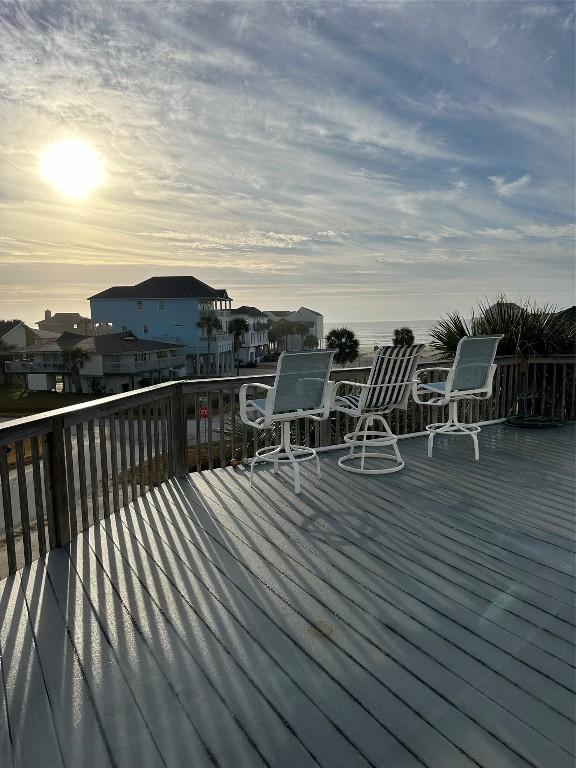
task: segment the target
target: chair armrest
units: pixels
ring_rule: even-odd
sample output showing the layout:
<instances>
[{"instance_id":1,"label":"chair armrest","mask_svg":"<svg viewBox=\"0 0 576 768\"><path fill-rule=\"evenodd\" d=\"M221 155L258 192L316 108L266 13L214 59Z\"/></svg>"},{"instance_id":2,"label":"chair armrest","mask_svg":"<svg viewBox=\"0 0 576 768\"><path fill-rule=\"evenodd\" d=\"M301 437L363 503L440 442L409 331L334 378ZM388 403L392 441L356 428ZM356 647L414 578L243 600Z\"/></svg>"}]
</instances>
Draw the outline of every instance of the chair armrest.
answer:
<instances>
[{"instance_id":1,"label":"chair armrest","mask_svg":"<svg viewBox=\"0 0 576 768\"><path fill-rule=\"evenodd\" d=\"M274 390L274 387L259 383L246 383L241 386L239 393L240 416L243 423L252 424L255 422L247 416L247 393L250 388L258 388L266 391L266 400L269 396L270 392Z\"/></svg>"},{"instance_id":2,"label":"chair armrest","mask_svg":"<svg viewBox=\"0 0 576 768\"><path fill-rule=\"evenodd\" d=\"M336 382L333 391L335 397L336 395L336 391L339 385L345 384L353 386L358 388L365 389L382 388L395 387L413 383L417 382L417 378L404 381L376 384L371 385L362 383L347 381L342 381Z\"/></svg>"},{"instance_id":3,"label":"chair armrest","mask_svg":"<svg viewBox=\"0 0 576 768\"><path fill-rule=\"evenodd\" d=\"M428 367L426 368L420 369L416 371L417 376L422 373L425 373L433 371L440 371L449 372L453 370L452 368L448 367Z\"/></svg>"}]
</instances>

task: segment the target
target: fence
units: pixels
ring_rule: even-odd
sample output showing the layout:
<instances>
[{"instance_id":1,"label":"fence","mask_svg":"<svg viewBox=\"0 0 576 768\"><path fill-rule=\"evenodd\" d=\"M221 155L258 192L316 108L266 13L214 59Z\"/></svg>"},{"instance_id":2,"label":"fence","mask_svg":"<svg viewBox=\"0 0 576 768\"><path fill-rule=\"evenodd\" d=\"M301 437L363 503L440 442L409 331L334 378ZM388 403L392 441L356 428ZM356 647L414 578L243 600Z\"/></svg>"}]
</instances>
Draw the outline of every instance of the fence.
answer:
<instances>
[{"instance_id":1,"label":"fence","mask_svg":"<svg viewBox=\"0 0 576 768\"><path fill-rule=\"evenodd\" d=\"M166 383L0 424L0 579L55 547L65 545L70 538L170 478L190 472L221 467L233 460L239 462L253 455L255 448L277 441L273 429L262 433L241 423L238 414L238 391L243 384L257 382L272 383L274 375L256 376ZM544 413L558 419L576 419L576 357L532 359L528 364L500 358L491 399L467 404L466 419L477 422L498 420L519 409L532 414ZM295 441L322 449L341 444L353 425L346 415L336 412L326 422L316 423L303 419L293 425ZM443 419L442 409L417 406L412 400L406 411L394 411L390 419L393 432L403 437L423 431L427 423ZM354 368L333 371L334 380L365 381L370 368Z\"/></svg>"}]
</instances>

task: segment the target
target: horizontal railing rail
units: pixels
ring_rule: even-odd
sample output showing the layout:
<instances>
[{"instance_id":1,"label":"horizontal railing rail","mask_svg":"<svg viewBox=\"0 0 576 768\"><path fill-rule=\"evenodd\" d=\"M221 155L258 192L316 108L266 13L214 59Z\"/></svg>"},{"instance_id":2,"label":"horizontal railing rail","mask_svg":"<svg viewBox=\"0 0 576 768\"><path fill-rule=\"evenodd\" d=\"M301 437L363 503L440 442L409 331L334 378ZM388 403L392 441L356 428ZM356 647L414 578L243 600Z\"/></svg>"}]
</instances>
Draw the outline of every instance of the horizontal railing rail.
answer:
<instances>
[{"instance_id":1,"label":"horizontal railing rail","mask_svg":"<svg viewBox=\"0 0 576 768\"><path fill-rule=\"evenodd\" d=\"M131 373L138 371L151 371L170 368L180 368L186 364L186 357L184 355L177 357L168 357L149 360L127 361L103 361L103 371L112 373L119 372Z\"/></svg>"},{"instance_id":2,"label":"horizontal railing rail","mask_svg":"<svg viewBox=\"0 0 576 768\"><path fill-rule=\"evenodd\" d=\"M66 372L68 369L66 365L62 362L36 362L19 360L5 361L5 368L6 372L19 373L52 372Z\"/></svg>"},{"instance_id":3,"label":"horizontal railing rail","mask_svg":"<svg viewBox=\"0 0 576 768\"><path fill-rule=\"evenodd\" d=\"M66 545L70 538L170 478L245 461L261 446L273 444L279 439L274 430L259 431L240 422L237 394L243 384L273 383L274 374L168 382L10 421L0 424L0 578L58 546ZM576 359L573 355L525 360L499 358L492 398L467 404L466 419L477 422L496 421L514 413L569 420L576 419ZM326 421L317 423L302 419L292 424L295 442L323 449L342 444L344 434L354 427L349 417L334 411ZM416 405L411 399L406 410L391 413L391 428L401 437L423 432L427 423L443 419L442 408ZM367 381L368 366L333 370L333 380ZM421 366L440 365L449 361L435 361Z\"/></svg>"}]
</instances>

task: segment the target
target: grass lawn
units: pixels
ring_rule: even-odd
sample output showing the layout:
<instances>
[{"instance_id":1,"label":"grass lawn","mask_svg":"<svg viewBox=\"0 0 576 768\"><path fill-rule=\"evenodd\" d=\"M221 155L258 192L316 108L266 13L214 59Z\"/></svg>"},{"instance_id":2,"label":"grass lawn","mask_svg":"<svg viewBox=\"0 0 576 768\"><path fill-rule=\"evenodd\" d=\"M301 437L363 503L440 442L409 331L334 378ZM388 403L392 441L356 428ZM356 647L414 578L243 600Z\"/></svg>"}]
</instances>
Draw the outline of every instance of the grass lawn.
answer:
<instances>
[{"instance_id":1,"label":"grass lawn","mask_svg":"<svg viewBox=\"0 0 576 768\"><path fill-rule=\"evenodd\" d=\"M0 416L11 416L18 417L55 409L94 399L94 395L79 395L70 393L48 392L31 392L24 389L12 387L0 387Z\"/></svg>"}]
</instances>

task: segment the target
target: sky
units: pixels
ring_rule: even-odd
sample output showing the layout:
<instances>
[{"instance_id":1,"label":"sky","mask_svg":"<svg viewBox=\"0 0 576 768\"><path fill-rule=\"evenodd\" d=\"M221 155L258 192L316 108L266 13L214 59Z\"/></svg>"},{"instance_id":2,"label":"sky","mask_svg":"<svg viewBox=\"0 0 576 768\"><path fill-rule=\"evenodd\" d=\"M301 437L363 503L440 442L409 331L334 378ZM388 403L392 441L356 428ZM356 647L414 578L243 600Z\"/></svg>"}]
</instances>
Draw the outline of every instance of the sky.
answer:
<instances>
[{"instance_id":1,"label":"sky","mask_svg":"<svg viewBox=\"0 0 576 768\"><path fill-rule=\"evenodd\" d=\"M452 310L468 311L479 300L500 294L564 306L575 304L574 291L574 49L576 22L573 2L426 1L386 2L111 2L0 2L0 318L18 317L34 324L45 310L90 312L87 297L114 284L133 284L154 275L193 275L217 288L226 287L235 303L284 310L304 305L322 312L328 321L432 319ZM95 149L103 164L103 182L82 200L71 199L54 189L38 171L44 149L51 143L75 138Z\"/></svg>"}]
</instances>

